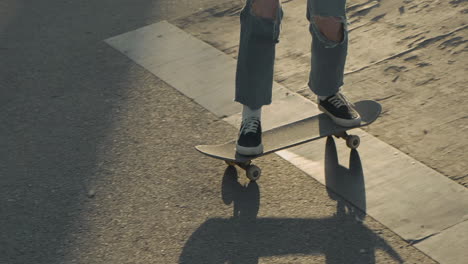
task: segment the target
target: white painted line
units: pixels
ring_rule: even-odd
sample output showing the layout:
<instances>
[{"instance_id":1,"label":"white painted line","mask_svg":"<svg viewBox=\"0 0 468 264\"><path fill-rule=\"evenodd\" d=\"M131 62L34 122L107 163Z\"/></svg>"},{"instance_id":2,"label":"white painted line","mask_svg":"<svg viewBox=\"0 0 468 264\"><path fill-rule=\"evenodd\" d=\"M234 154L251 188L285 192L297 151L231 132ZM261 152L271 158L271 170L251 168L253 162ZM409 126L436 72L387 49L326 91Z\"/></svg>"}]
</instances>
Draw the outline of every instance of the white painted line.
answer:
<instances>
[{"instance_id":1,"label":"white painted line","mask_svg":"<svg viewBox=\"0 0 468 264\"><path fill-rule=\"evenodd\" d=\"M322 183L328 186L398 234L408 240L419 240L437 234L415 245L431 257L434 251L434 258L443 263L461 263L466 260L466 248L467 236L466 223L460 224L468 218L468 191L463 187L385 143L359 129L352 131L361 136L362 142L358 152L351 154L342 140L336 140L336 149L330 145L324 148L325 140L316 141L278 152L279 155ZM235 60L200 40L195 38L167 22L163 21L149 26L108 39L106 42L166 82L220 117L227 116L224 120L237 127L240 121L240 105L233 101L234 92ZM318 112L315 104L275 83L273 92L274 98L272 105L264 107L262 117L262 124L266 130L314 115ZM443 246L438 250L432 250L445 241L463 246Z\"/></svg>"},{"instance_id":2,"label":"white painted line","mask_svg":"<svg viewBox=\"0 0 468 264\"><path fill-rule=\"evenodd\" d=\"M310 117L319 113L317 107L308 100L301 96L275 83L276 88L273 92L273 100L272 104L264 107L262 107L262 128L264 132L271 129ZM235 127L239 127L241 122L241 112L223 119Z\"/></svg>"},{"instance_id":3,"label":"white painted line","mask_svg":"<svg viewBox=\"0 0 468 264\"><path fill-rule=\"evenodd\" d=\"M454 226L446 230L441 233L427 239L416 245L417 248L424 252L430 252L430 256L437 261L441 263L448 264L457 264L464 263L468 262L468 221L464 221L464 222Z\"/></svg>"},{"instance_id":4,"label":"white painted line","mask_svg":"<svg viewBox=\"0 0 468 264\"><path fill-rule=\"evenodd\" d=\"M120 51L131 59L177 89L188 97L205 106L219 117L231 115L240 111L240 105L233 101L236 61L204 42L197 39L165 21L164 21L104 40L110 45Z\"/></svg>"},{"instance_id":5,"label":"white painted line","mask_svg":"<svg viewBox=\"0 0 468 264\"><path fill-rule=\"evenodd\" d=\"M330 186L347 199L365 211L370 215L407 240L417 240L439 232L453 225L461 222L468 214L468 191L463 187L394 148L361 130L355 130L351 133L360 135L362 143L358 153L362 169L355 173L362 173L365 181L365 193L361 195L350 190L351 186ZM324 184L342 176L326 168L327 163L332 157L326 157L325 141L315 141L293 148L278 152L279 155L319 181ZM335 140L339 163L345 169L357 164L349 164L350 152L343 140ZM350 177L360 177L347 170L339 172ZM365 204L359 200L365 195Z\"/></svg>"}]
</instances>

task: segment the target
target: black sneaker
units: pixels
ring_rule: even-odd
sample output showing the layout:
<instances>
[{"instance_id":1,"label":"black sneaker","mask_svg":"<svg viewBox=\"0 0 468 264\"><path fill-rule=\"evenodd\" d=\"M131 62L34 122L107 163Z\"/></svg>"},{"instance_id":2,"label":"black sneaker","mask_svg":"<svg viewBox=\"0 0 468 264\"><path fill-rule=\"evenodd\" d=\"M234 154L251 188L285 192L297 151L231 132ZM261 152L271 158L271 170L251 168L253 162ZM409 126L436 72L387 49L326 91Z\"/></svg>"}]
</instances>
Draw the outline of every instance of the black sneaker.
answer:
<instances>
[{"instance_id":1,"label":"black sneaker","mask_svg":"<svg viewBox=\"0 0 468 264\"><path fill-rule=\"evenodd\" d=\"M335 123L341 126L348 127L358 126L361 122L361 118L359 114L355 109L352 103L348 102L346 98L342 94L338 92L337 94L330 96L323 100L318 99L318 106L320 110L330 116Z\"/></svg>"},{"instance_id":2,"label":"black sneaker","mask_svg":"<svg viewBox=\"0 0 468 264\"><path fill-rule=\"evenodd\" d=\"M236 145L236 149L239 154L246 155L257 155L263 152L263 147L261 137L262 136L261 123L259 119L254 117L252 117L243 121L239 133L239 137Z\"/></svg>"}]
</instances>

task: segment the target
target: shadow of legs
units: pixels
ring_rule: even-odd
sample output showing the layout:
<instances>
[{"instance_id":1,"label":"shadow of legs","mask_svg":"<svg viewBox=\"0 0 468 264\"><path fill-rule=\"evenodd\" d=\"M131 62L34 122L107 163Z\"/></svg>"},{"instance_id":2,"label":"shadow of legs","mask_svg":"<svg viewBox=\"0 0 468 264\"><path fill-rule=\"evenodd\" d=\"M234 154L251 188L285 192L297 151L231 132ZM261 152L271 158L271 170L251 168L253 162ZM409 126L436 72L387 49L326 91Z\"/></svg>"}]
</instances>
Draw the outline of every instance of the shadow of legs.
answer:
<instances>
[{"instance_id":1,"label":"shadow of legs","mask_svg":"<svg viewBox=\"0 0 468 264\"><path fill-rule=\"evenodd\" d=\"M247 222L254 223L259 210L260 202L260 193L258 184L254 181L250 181L246 186L241 185L238 181L238 174L236 168L232 166L228 166L225 171L223 178L221 190L223 202L227 205L233 204L234 211L233 212L233 218L237 219L241 222Z\"/></svg>"},{"instance_id":2,"label":"shadow of legs","mask_svg":"<svg viewBox=\"0 0 468 264\"><path fill-rule=\"evenodd\" d=\"M356 150L351 150L349 162L349 169L339 164L338 156L335 143L332 137L327 138L325 153L325 180L328 192L330 198L337 200L337 194L353 204L364 212L366 209L366 205L365 184L362 166L358 151ZM347 210L356 211L350 207L339 204L337 206L337 214L343 213ZM363 219L364 215L361 211L359 218ZM358 212L353 212L354 214Z\"/></svg>"}]
</instances>

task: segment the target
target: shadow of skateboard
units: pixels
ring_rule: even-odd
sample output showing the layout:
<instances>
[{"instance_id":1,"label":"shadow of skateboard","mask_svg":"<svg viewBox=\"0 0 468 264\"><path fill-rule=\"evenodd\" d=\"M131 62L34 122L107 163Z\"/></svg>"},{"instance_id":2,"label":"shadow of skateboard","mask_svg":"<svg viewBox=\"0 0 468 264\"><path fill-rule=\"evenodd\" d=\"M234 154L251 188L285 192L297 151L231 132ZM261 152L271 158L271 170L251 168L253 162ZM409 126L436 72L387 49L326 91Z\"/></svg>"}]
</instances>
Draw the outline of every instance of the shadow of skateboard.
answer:
<instances>
[{"instance_id":1,"label":"shadow of skateboard","mask_svg":"<svg viewBox=\"0 0 468 264\"><path fill-rule=\"evenodd\" d=\"M252 160L265 155L322 138L332 136L346 140L347 146L352 149L356 149L360 143L360 138L356 135L350 135L346 132L351 129L363 127L373 123L379 116L382 110L381 106L378 102L370 100L364 100L354 104L361 117L361 121L360 125L352 127L343 127L334 123L330 117L323 113L292 123L266 131L262 135L262 139L264 147L264 152L258 155L250 156L242 155L236 152L236 140L232 140L226 143L217 145L199 145L195 147L198 151L210 157L226 161L227 165L232 166L236 165L245 170L247 178L255 182L260 177L261 169L251 163Z\"/></svg>"}]
</instances>

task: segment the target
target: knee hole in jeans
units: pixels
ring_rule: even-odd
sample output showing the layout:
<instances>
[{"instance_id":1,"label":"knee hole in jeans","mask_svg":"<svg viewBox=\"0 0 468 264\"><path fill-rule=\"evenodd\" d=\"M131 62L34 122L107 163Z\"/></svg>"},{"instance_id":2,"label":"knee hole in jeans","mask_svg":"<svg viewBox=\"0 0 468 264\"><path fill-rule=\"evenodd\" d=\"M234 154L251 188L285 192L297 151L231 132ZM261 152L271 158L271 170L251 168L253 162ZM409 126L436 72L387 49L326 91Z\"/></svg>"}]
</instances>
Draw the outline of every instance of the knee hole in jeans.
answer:
<instances>
[{"instance_id":1,"label":"knee hole in jeans","mask_svg":"<svg viewBox=\"0 0 468 264\"><path fill-rule=\"evenodd\" d=\"M279 0L252 0L251 7L252 14L258 17L269 19L276 19L277 13L278 13L278 9L280 5Z\"/></svg>"},{"instance_id":2,"label":"knee hole in jeans","mask_svg":"<svg viewBox=\"0 0 468 264\"><path fill-rule=\"evenodd\" d=\"M320 32L327 40L339 43L343 41L345 37L345 28L343 18L339 17L325 16L313 16L313 22L317 27Z\"/></svg>"}]
</instances>

